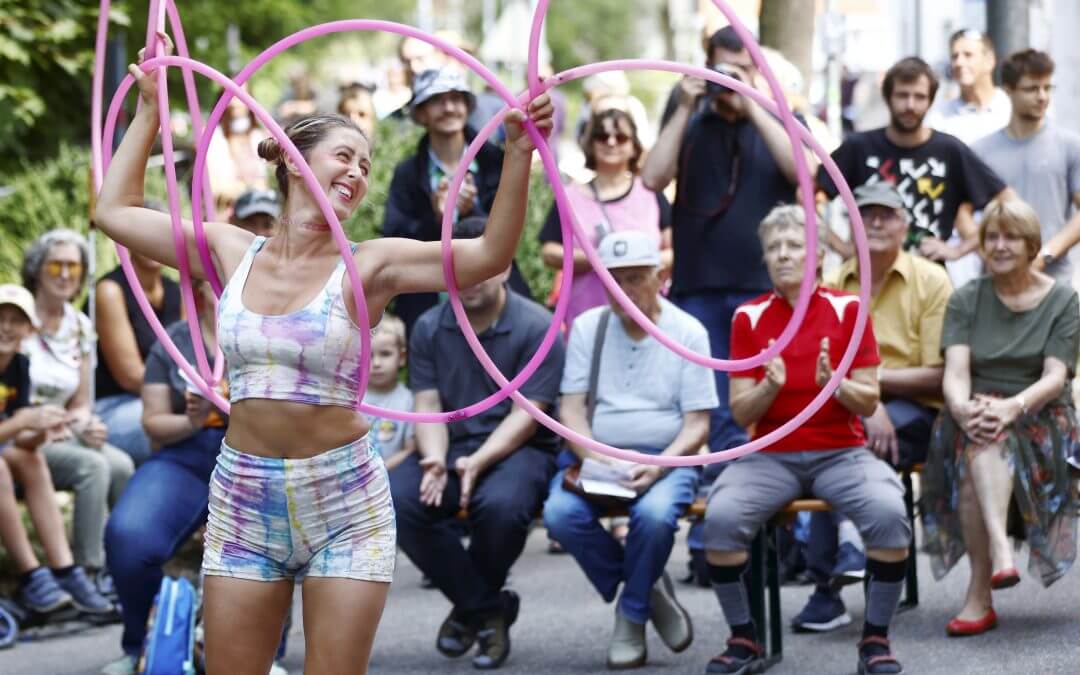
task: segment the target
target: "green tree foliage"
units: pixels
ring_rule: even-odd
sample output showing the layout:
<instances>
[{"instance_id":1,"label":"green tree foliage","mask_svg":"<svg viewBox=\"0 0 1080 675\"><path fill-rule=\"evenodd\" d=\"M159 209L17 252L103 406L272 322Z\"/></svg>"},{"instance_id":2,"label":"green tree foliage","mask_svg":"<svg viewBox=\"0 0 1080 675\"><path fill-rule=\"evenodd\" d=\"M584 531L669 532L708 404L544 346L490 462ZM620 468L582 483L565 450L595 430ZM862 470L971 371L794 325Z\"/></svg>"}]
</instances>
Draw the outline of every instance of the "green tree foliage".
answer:
<instances>
[{"instance_id":1,"label":"green tree foliage","mask_svg":"<svg viewBox=\"0 0 1080 675\"><path fill-rule=\"evenodd\" d=\"M644 0L589 0L582 2L557 1L551 3L546 20L546 36L551 49L556 72L569 68L601 60L635 57L637 52L635 45L639 44L637 23L640 16L645 13L659 11L657 3Z\"/></svg>"}]
</instances>

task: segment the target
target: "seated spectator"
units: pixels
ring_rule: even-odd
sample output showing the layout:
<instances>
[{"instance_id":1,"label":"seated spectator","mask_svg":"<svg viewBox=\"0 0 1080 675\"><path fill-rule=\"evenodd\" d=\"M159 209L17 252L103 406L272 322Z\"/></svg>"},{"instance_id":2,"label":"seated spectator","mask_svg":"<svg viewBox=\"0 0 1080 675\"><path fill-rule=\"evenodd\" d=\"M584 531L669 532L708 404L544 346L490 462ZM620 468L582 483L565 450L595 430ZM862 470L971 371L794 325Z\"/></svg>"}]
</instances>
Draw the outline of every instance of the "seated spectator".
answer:
<instances>
[{"instance_id":1,"label":"seated spectator","mask_svg":"<svg viewBox=\"0 0 1080 675\"><path fill-rule=\"evenodd\" d=\"M509 627L517 618L520 600L515 592L503 589L511 566L523 550L531 522L543 503L554 469L558 438L507 398L485 412L450 424L418 424L415 433L419 452L408 456L390 475L400 547L453 605L439 631L436 648L447 657L458 657L480 642L472 663L480 669L501 667L510 653ZM410 339L409 375L417 412L429 413L462 408L494 394L499 389L471 354L448 302L421 315ZM544 308L507 288L508 271L461 292L461 300L471 325L495 365L511 379L536 352L552 318ZM564 355L562 343L557 341L539 368L518 391L542 410L549 408L557 396ZM471 217L456 224L454 235L470 239L481 235L485 221ZM461 508L468 508L469 548L465 550L453 521Z\"/></svg>"},{"instance_id":2,"label":"seated spectator","mask_svg":"<svg viewBox=\"0 0 1080 675\"><path fill-rule=\"evenodd\" d=\"M940 351L941 326L951 289L948 274L939 265L901 250L909 229L910 218L898 190L884 182L857 187L854 195L866 230L871 266L871 314L882 361L878 374L881 399L873 414L863 419L869 450L901 471L925 462L932 424L941 406L941 384L944 367ZM841 517L839 538L834 513L812 513L811 536L806 552L808 572L817 586L806 607L792 622L797 630L828 631L851 622L838 591L840 586L861 581L866 571L861 539L849 521ZM826 282L826 286L854 293L860 291L858 261L849 259Z\"/></svg>"},{"instance_id":3,"label":"seated spectator","mask_svg":"<svg viewBox=\"0 0 1080 675\"><path fill-rule=\"evenodd\" d=\"M273 190L248 190L241 194L237 199L234 210L229 222L258 236L268 237L273 236L275 229L275 222L280 214L280 199L277 192Z\"/></svg>"},{"instance_id":4,"label":"seated spectator","mask_svg":"<svg viewBox=\"0 0 1080 675\"><path fill-rule=\"evenodd\" d=\"M647 453L674 456L694 454L707 442L710 410L718 404L712 371L682 358L652 338L612 299L609 308L594 308L581 315L571 333L561 388L560 417L569 428L606 444ZM678 520L695 498L698 471L692 467L668 469L635 463L630 470L633 480L627 485L640 495L629 504L630 524L625 548L598 522L605 509L563 487L564 470L555 475L544 509L544 523L553 537L573 555L605 602L612 602L623 583L607 658L607 667L618 669L642 666L646 660L645 624L651 619L664 643L676 653L689 647L694 635L689 615L675 598L673 585L664 570L679 527ZM665 334L697 353L709 354L708 336L700 322L659 296L661 255L653 238L641 231L609 233L600 243L599 254L626 294ZM578 459L612 460L570 443Z\"/></svg>"},{"instance_id":5,"label":"seated spectator","mask_svg":"<svg viewBox=\"0 0 1080 675\"><path fill-rule=\"evenodd\" d=\"M352 119L363 132L370 143L374 138L377 120L373 95L373 87L358 83L353 83L341 88L340 98L337 107L338 113Z\"/></svg>"},{"instance_id":6,"label":"seated spectator","mask_svg":"<svg viewBox=\"0 0 1080 675\"><path fill-rule=\"evenodd\" d=\"M581 139L587 167L596 172L595 178L586 185L568 184L566 190L571 209L588 234L594 247L610 232L633 230L645 232L661 250L662 268L669 269L672 261L670 220L671 207L664 195L645 188L637 174L643 149L631 116L620 110L611 109L592 115ZM570 287L559 290L571 294L565 321L568 335L571 331L573 320L584 311L606 304L605 290L598 276L593 271L582 249L574 245L574 277ZM553 205L539 236L542 245L541 252L545 264L557 270L562 269L564 251L560 219L557 208Z\"/></svg>"},{"instance_id":7,"label":"seated spectator","mask_svg":"<svg viewBox=\"0 0 1080 675\"><path fill-rule=\"evenodd\" d=\"M763 654L743 583L749 545L762 524L791 500L810 495L824 500L855 523L867 546L869 580L863 637L858 646L859 673L898 673L903 670L889 648L888 628L899 600L906 569L911 532L903 501L903 488L894 470L869 452L860 418L873 414L880 400L876 370L880 362L872 328L867 324L848 374L822 408L797 430L762 450L730 463L713 485L706 510L705 547L713 587L732 633L725 651L710 661L707 673L749 673L762 666ZM829 380L853 336L859 301L853 295L818 287L813 292L801 329L783 351L758 368L731 375L731 410L737 424L754 427L755 440L775 431L807 406ZM791 319L799 295L806 255L805 225L801 206L776 207L762 222L758 231L774 290L739 306L732 323L731 358L752 358L773 345Z\"/></svg>"},{"instance_id":8,"label":"seated spectator","mask_svg":"<svg viewBox=\"0 0 1080 675\"><path fill-rule=\"evenodd\" d=\"M945 358L944 393L946 405L935 426L923 481L923 524L936 578L942 577L967 551L972 572L961 612L946 626L950 635L973 635L994 628L997 622L990 591L1015 586L1021 578L1008 539L1010 531L1025 537L1031 549L1029 571L1045 587L1069 570L1076 557L1077 514L1075 496L1071 494L1068 461L1080 444L1070 384L1080 349L1080 305L1074 288L1034 270L1031 264L1042 246L1039 220L1032 207L1019 200L992 203L984 212L979 238L989 274L955 291L945 314L941 344ZM1009 516L1012 504L1020 517L1014 523Z\"/></svg>"},{"instance_id":9,"label":"seated spectator","mask_svg":"<svg viewBox=\"0 0 1080 675\"><path fill-rule=\"evenodd\" d=\"M385 313L372 334L370 379L363 403L390 410L409 412L414 412L414 395L399 379L399 373L405 364L406 354L406 340L404 323L394 316ZM416 450L415 428L412 423L386 418L369 417L371 446L383 457L387 470L391 471Z\"/></svg>"},{"instance_id":10,"label":"seated spectator","mask_svg":"<svg viewBox=\"0 0 1080 675\"><path fill-rule=\"evenodd\" d=\"M88 244L81 235L71 230L59 229L44 234L32 243L25 254L22 269L23 285L35 296L35 308L40 324L37 332L23 340L22 351L30 359L31 403L35 405L51 405L66 409L71 417L69 438L44 443L39 449L45 456L55 487L74 491L72 542L76 562L94 576L105 568L104 531L109 508L116 502L135 469L130 455L105 442L108 428L91 412L90 385L94 331L89 318L74 308L70 301L82 291L88 267ZM111 592L112 582L104 577L98 577L101 590ZM111 613L112 605L104 604L95 608L102 613Z\"/></svg>"},{"instance_id":11,"label":"seated spectator","mask_svg":"<svg viewBox=\"0 0 1080 675\"><path fill-rule=\"evenodd\" d=\"M66 537L65 528L44 454L37 451L41 444L68 438L72 414L60 407L52 405L31 406L29 398L31 387L29 359L18 352L22 342L38 324L33 297L26 289L9 284L0 286L0 540L12 558L19 580L17 599L20 605L36 613L48 615L73 605L76 609L97 614L104 608L112 609L112 604L99 593L83 569L76 564ZM16 503L12 477L23 489L27 506L50 567L40 564L31 546Z\"/></svg>"},{"instance_id":12,"label":"seated spectator","mask_svg":"<svg viewBox=\"0 0 1080 675\"><path fill-rule=\"evenodd\" d=\"M411 113L412 120L427 130L418 144L416 154L403 160L395 169L388 196L383 224L383 236L402 237L423 241L439 241L443 214L446 208L452 209L455 221L469 217L485 218L493 205L501 174L504 152L493 144L486 143L468 167L468 174L454 203L448 204L450 180L456 172L466 149L477 135L466 123L469 112L475 108L475 98L459 69L446 67L439 70L426 70L415 77ZM438 302L438 293L402 294L395 301L396 314L404 321L409 335L415 322L421 314ZM511 268L511 288L518 294L530 297L529 288L514 263Z\"/></svg>"},{"instance_id":13,"label":"seated spectator","mask_svg":"<svg viewBox=\"0 0 1080 675\"><path fill-rule=\"evenodd\" d=\"M107 441L130 455L137 466L150 457L150 442L142 427L142 403L139 395L142 384L146 358L157 338L138 304L121 267L117 267L99 280L96 285L96 325L98 334L98 345L94 410L108 429ZM131 260L140 284L157 316L165 327L182 318L180 290L176 282L163 276L161 264L132 252Z\"/></svg>"}]
</instances>

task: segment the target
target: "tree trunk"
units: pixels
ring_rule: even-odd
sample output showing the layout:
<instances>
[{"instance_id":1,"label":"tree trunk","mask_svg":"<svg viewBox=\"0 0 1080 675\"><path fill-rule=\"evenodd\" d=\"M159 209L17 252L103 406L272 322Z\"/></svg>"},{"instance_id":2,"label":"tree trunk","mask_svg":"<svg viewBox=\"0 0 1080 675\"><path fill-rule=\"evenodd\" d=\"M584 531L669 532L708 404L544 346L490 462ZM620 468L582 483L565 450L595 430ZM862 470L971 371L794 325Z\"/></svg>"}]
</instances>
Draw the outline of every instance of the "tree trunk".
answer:
<instances>
[{"instance_id":1,"label":"tree trunk","mask_svg":"<svg viewBox=\"0 0 1080 675\"><path fill-rule=\"evenodd\" d=\"M803 82L803 94L807 95L812 71L812 50L815 22L815 0L762 0L759 18L761 43L778 51L801 71Z\"/></svg>"}]
</instances>

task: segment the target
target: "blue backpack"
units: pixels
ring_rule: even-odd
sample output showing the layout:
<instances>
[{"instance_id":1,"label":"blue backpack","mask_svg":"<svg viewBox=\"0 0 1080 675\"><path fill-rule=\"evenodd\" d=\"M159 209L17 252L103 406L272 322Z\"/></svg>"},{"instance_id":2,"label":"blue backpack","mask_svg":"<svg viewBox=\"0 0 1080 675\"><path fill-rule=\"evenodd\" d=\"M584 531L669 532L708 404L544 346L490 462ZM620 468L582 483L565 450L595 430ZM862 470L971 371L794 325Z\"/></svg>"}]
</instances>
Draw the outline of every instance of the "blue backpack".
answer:
<instances>
[{"instance_id":1,"label":"blue backpack","mask_svg":"<svg viewBox=\"0 0 1080 675\"><path fill-rule=\"evenodd\" d=\"M150 614L146 639L137 672L141 675L191 675L195 673L193 651L198 600L195 588L186 578L164 577Z\"/></svg>"}]
</instances>

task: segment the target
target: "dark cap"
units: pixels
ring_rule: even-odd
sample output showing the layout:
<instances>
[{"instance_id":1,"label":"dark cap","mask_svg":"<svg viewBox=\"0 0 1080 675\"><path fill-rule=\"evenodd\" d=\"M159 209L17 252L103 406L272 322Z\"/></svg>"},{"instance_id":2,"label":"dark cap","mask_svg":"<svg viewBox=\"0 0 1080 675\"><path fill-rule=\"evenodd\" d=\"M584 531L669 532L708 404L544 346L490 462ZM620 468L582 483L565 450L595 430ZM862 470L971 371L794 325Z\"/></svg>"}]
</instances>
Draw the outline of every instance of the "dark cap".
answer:
<instances>
[{"instance_id":1,"label":"dark cap","mask_svg":"<svg viewBox=\"0 0 1080 675\"><path fill-rule=\"evenodd\" d=\"M878 182L871 184L865 184L858 187L854 190L855 204L860 208L867 206L875 205L898 209L906 208L903 198L894 186L886 182Z\"/></svg>"},{"instance_id":2,"label":"dark cap","mask_svg":"<svg viewBox=\"0 0 1080 675\"><path fill-rule=\"evenodd\" d=\"M257 214L266 214L276 219L280 213L280 201L276 191L251 189L244 192L236 200L234 212L237 219L242 220Z\"/></svg>"}]
</instances>

